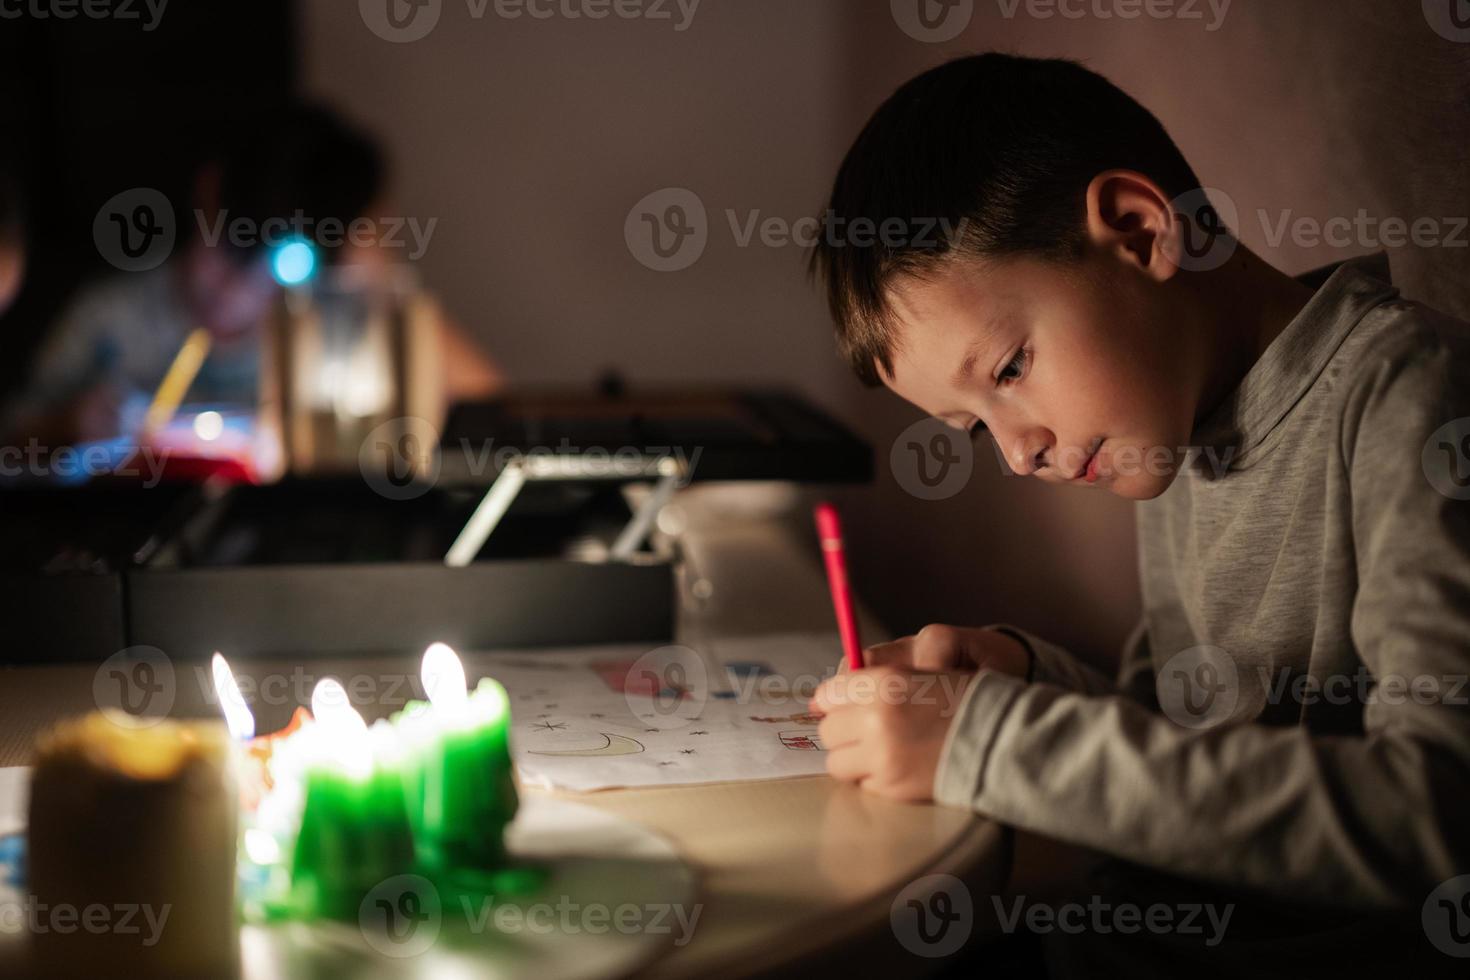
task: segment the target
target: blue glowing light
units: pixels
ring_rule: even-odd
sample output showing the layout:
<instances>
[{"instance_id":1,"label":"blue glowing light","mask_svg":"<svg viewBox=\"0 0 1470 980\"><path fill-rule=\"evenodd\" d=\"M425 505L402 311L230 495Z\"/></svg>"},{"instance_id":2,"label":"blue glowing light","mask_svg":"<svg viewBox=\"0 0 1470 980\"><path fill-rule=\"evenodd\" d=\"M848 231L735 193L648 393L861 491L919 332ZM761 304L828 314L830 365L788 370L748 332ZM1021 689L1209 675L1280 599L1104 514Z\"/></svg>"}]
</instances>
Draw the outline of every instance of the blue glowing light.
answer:
<instances>
[{"instance_id":1,"label":"blue glowing light","mask_svg":"<svg viewBox=\"0 0 1470 980\"><path fill-rule=\"evenodd\" d=\"M276 280L283 286L297 286L307 281L315 274L317 262L316 254L311 244L302 239L294 239L279 246L272 257L272 271Z\"/></svg>"}]
</instances>

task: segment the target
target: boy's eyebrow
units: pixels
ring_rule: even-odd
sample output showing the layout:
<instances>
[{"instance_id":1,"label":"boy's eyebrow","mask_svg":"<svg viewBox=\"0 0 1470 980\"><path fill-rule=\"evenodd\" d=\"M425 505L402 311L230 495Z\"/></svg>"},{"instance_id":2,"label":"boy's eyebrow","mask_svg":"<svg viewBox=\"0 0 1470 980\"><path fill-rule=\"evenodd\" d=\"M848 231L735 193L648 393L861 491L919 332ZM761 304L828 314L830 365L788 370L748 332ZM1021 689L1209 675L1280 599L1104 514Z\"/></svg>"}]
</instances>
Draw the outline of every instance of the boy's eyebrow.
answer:
<instances>
[{"instance_id":1,"label":"boy's eyebrow","mask_svg":"<svg viewBox=\"0 0 1470 980\"><path fill-rule=\"evenodd\" d=\"M960 366L951 380L952 387L965 388L969 382L975 366L984 347L984 341L976 340L968 346L962 359Z\"/></svg>"},{"instance_id":2,"label":"boy's eyebrow","mask_svg":"<svg viewBox=\"0 0 1470 980\"><path fill-rule=\"evenodd\" d=\"M962 389L969 383L972 372L981 355L985 352L989 342L995 337L1006 317L1003 312L998 312L990 317L981 336L966 348L959 367L950 382L953 387Z\"/></svg>"}]
</instances>

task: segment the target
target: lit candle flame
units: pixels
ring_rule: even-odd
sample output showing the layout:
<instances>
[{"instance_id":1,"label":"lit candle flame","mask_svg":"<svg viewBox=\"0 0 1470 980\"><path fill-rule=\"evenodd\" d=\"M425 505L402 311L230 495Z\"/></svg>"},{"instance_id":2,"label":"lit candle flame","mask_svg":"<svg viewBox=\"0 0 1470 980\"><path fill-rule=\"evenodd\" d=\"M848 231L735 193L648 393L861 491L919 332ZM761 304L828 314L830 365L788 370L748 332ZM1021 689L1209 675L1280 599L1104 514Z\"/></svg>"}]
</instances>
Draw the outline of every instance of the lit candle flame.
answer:
<instances>
[{"instance_id":1,"label":"lit candle flame","mask_svg":"<svg viewBox=\"0 0 1470 980\"><path fill-rule=\"evenodd\" d=\"M238 740L249 740L255 735L255 721L253 714L244 700L231 670L222 655L216 651L212 659L213 678L215 690L229 730L232 737Z\"/></svg>"},{"instance_id":2,"label":"lit candle flame","mask_svg":"<svg viewBox=\"0 0 1470 980\"><path fill-rule=\"evenodd\" d=\"M354 775L365 776L372 771L372 758L367 737L367 726L363 718L349 703L347 693L339 681L332 678L323 678L314 688L311 700L312 712L330 755L342 763Z\"/></svg>"},{"instance_id":3,"label":"lit candle flame","mask_svg":"<svg viewBox=\"0 0 1470 980\"><path fill-rule=\"evenodd\" d=\"M252 862L261 866L268 866L277 864L281 859L281 852L279 844L271 834L261 829L252 827L247 829L244 834L244 842L247 855Z\"/></svg>"},{"instance_id":4,"label":"lit candle flame","mask_svg":"<svg viewBox=\"0 0 1470 980\"><path fill-rule=\"evenodd\" d=\"M435 707L451 709L462 705L467 701L466 678L461 661L453 649L443 643L436 642L430 645L423 656L421 677L430 701Z\"/></svg>"}]
</instances>

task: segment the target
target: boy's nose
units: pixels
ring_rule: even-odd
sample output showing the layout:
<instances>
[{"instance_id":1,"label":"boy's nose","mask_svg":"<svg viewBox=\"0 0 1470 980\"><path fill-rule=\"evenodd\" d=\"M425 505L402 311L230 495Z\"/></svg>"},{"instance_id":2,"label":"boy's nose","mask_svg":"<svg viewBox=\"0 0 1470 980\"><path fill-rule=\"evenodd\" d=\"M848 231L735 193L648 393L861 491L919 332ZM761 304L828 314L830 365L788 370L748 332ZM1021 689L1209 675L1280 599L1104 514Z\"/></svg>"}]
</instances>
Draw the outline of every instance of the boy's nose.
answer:
<instances>
[{"instance_id":1,"label":"boy's nose","mask_svg":"<svg viewBox=\"0 0 1470 980\"><path fill-rule=\"evenodd\" d=\"M1049 465L1048 456L1050 444L1039 431L1018 436L1012 441L1008 464L1017 475L1028 476L1033 475L1039 470Z\"/></svg>"}]
</instances>

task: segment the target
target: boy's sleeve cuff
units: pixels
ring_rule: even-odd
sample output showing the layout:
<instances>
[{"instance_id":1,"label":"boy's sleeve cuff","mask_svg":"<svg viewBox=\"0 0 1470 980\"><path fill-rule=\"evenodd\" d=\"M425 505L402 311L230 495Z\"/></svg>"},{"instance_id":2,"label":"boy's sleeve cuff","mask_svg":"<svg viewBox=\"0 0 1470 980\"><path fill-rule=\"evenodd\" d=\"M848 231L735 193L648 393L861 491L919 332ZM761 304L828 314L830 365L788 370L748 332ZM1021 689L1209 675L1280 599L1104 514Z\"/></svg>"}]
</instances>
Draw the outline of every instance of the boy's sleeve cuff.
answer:
<instances>
[{"instance_id":1,"label":"boy's sleeve cuff","mask_svg":"<svg viewBox=\"0 0 1470 980\"><path fill-rule=\"evenodd\" d=\"M947 734L936 771L933 792L935 800L942 804L969 808L979 793L986 764L997 733L1014 702L1025 687L1026 681L990 670L981 670L965 691Z\"/></svg>"},{"instance_id":2,"label":"boy's sleeve cuff","mask_svg":"<svg viewBox=\"0 0 1470 980\"><path fill-rule=\"evenodd\" d=\"M1028 651L1028 666L1025 680L1029 683L1034 681L1043 679L1038 663L1037 647L1045 642L1031 634L1008 624L993 624L983 628L1009 636L1017 641Z\"/></svg>"},{"instance_id":3,"label":"boy's sleeve cuff","mask_svg":"<svg viewBox=\"0 0 1470 980\"><path fill-rule=\"evenodd\" d=\"M1081 693L1092 694L1116 694L1116 686L1110 679L1076 659L1070 652L1031 633L1007 624L996 624L985 627L1009 636L1021 643L1030 653L1027 682L1050 684Z\"/></svg>"}]
</instances>

